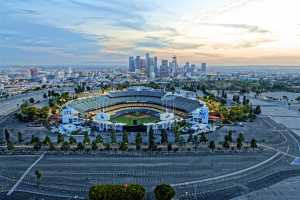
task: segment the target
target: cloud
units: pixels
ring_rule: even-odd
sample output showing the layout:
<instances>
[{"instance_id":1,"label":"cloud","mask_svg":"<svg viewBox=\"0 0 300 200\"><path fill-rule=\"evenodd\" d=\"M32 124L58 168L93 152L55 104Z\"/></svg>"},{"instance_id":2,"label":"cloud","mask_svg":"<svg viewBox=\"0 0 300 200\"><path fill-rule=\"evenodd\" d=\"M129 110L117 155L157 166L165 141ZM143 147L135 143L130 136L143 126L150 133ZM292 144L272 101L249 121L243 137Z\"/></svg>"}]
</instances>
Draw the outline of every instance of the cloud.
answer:
<instances>
[{"instance_id":1,"label":"cloud","mask_svg":"<svg viewBox=\"0 0 300 200\"><path fill-rule=\"evenodd\" d=\"M200 25L207 26L213 26L229 28L242 29L247 31L251 33L260 33L264 34L265 33L269 33L269 31L258 26L245 24L227 24L223 23L225 24L219 23L200 23Z\"/></svg>"},{"instance_id":2,"label":"cloud","mask_svg":"<svg viewBox=\"0 0 300 200\"><path fill-rule=\"evenodd\" d=\"M152 36L148 36L137 42L134 44L139 48L145 48L160 49L162 48L170 50L183 50L196 49L204 46L204 44L200 44L195 42L194 43L190 42L178 42L171 38L166 39L165 37Z\"/></svg>"},{"instance_id":3,"label":"cloud","mask_svg":"<svg viewBox=\"0 0 300 200\"><path fill-rule=\"evenodd\" d=\"M233 43L220 43L210 44L211 47L216 50L229 50L240 49L253 48L266 43L270 43L276 41L275 39L263 38L258 38L256 39L243 40Z\"/></svg>"},{"instance_id":4,"label":"cloud","mask_svg":"<svg viewBox=\"0 0 300 200\"><path fill-rule=\"evenodd\" d=\"M29 9L20 9L19 12L20 14L31 15L41 15L41 13L35 10Z\"/></svg>"}]
</instances>

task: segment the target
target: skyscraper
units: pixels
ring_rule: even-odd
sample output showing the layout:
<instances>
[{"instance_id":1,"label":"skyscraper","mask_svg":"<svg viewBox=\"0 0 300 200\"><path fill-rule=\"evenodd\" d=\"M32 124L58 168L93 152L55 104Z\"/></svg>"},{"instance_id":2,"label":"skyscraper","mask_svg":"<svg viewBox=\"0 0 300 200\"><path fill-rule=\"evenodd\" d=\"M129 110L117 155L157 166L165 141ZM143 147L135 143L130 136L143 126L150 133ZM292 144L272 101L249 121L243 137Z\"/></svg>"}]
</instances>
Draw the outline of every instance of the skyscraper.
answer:
<instances>
[{"instance_id":1,"label":"skyscraper","mask_svg":"<svg viewBox=\"0 0 300 200\"><path fill-rule=\"evenodd\" d=\"M149 53L146 53L145 58L145 65L146 71L145 69L148 78L149 76L150 78L151 68L150 70L152 63L153 60L151 58Z\"/></svg>"},{"instance_id":2,"label":"skyscraper","mask_svg":"<svg viewBox=\"0 0 300 200\"><path fill-rule=\"evenodd\" d=\"M130 57L129 58L129 72L135 72L135 64L134 57L132 56Z\"/></svg>"},{"instance_id":3,"label":"skyscraper","mask_svg":"<svg viewBox=\"0 0 300 200\"><path fill-rule=\"evenodd\" d=\"M159 71L158 70L158 60L156 56L153 58L154 72L156 77L157 76L158 76Z\"/></svg>"},{"instance_id":4,"label":"skyscraper","mask_svg":"<svg viewBox=\"0 0 300 200\"><path fill-rule=\"evenodd\" d=\"M33 79L37 78L38 74L38 69L36 68L31 68L30 71L30 77Z\"/></svg>"},{"instance_id":5,"label":"skyscraper","mask_svg":"<svg viewBox=\"0 0 300 200\"><path fill-rule=\"evenodd\" d=\"M175 56L172 57L172 62L170 64L170 72L172 76L175 76L176 75L178 70L177 57Z\"/></svg>"},{"instance_id":6,"label":"skyscraper","mask_svg":"<svg viewBox=\"0 0 300 200\"><path fill-rule=\"evenodd\" d=\"M140 56L136 56L135 61L135 70L140 70L141 68L141 61Z\"/></svg>"},{"instance_id":7,"label":"skyscraper","mask_svg":"<svg viewBox=\"0 0 300 200\"><path fill-rule=\"evenodd\" d=\"M160 72L160 76L163 77L168 77L169 75L169 61L167 60L163 60L161 61Z\"/></svg>"},{"instance_id":8,"label":"skyscraper","mask_svg":"<svg viewBox=\"0 0 300 200\"><path fill-rule=\"evenodd\" d=\"M206 73L207 69L207 64L206 63L202 63L201 66L201 71L202 73Z\"/></svg>"}]
</instances>

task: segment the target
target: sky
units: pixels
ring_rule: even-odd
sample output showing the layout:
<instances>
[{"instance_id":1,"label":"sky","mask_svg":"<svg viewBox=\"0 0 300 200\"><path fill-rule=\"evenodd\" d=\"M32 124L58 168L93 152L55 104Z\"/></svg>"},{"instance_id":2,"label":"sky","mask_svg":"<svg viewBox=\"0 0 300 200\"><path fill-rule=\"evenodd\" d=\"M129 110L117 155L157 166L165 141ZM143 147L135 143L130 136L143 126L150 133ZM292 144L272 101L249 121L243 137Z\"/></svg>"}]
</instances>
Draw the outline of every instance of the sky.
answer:
<instances>
[{"instance_id":1,"label":"sky","mask_svg":"<svg viewBox=\"0 0 300 200\"><path fill-rule=\"evenodd\" d=\"M7 0L0 1L0 64L36 65L41 64L127 64L129 55L144 55L148 52L161 58L169 59L175 54L181 63L188 61L198 64L204 62L216 65L300 65L300 0L294 0Z\"/></svg>"}]
</instances>

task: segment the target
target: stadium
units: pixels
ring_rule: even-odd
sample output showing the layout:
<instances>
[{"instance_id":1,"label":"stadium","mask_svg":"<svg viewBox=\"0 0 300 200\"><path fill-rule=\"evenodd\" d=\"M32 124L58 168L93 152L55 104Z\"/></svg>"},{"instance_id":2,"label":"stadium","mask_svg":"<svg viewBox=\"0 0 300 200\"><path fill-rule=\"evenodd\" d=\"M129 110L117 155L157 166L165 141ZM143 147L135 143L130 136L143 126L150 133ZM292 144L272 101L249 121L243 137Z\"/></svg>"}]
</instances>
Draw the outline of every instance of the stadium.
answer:
<instances>
[{"instance_id":1,"label":"stadium","mask_svg":"<svg viewBox=\"0 0 300 200\"><path fill-rule=\"evenodd\" d=\"M61 126L61 132L69 133L77 129L82 123L88 119L92 119L94 125L98 131L103 132L112 130L119 131L125 130L129 132L147 132L151 127L154 131L165 129L170 131L175 121L185 120L189 122L194 126L197 124L208 124L208 109L204 103L194 98L184 96L179 94L175 94L145 87L131 87L126 90L109 92L108 94L90 97L76 99L67 103L63 108L61 112L62 123Z\"/></svg>"}]
</instances>

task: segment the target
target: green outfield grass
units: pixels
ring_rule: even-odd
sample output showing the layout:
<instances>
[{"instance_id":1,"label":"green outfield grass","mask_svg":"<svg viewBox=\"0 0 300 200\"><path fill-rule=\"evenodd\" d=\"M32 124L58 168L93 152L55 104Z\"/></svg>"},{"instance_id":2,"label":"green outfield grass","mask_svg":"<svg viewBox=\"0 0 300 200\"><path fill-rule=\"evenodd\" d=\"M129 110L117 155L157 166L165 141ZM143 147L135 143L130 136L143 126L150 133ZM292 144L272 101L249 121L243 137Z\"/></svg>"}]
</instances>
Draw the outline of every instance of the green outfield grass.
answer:
<instances>
[{"instance_id":1,"label":"green outfield grass","mask_svg":"<svg viewBox=\"0 0 300 200\"><path fill-rule=\"evenodd\" d=\"M134 124L135 119L138 125L146 123L155 123L160 121L159 118L154 116L142 113L131 113L129 114L123 115L112 119L111 121L114 122L120 123L124 123L128 125L134 125Z\"/></svg>"}]
</instances>

